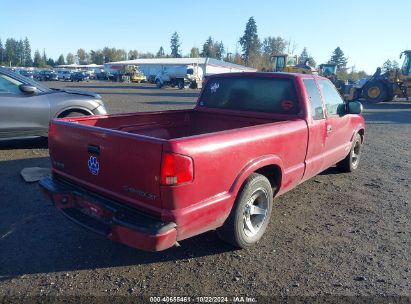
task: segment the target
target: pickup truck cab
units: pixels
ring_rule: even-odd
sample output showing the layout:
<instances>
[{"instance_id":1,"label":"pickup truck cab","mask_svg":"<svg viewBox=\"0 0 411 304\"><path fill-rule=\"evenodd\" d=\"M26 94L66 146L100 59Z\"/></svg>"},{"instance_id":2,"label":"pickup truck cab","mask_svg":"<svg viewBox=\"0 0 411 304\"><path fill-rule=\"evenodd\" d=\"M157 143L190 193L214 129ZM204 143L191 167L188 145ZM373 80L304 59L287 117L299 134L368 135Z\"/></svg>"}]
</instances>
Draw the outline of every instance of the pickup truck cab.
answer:
<instances>
[{"instance_id":1,"label":"pickup truck cab","mask_svg":"<svg viewBox=\"0 0 411 304\"><path fill-rule=\"evenodd\" d=\"M363 106L358 102L344 103L330 80L315 75L282 73L232 73L213 76L208 79L194 109L59 119L51 121L49 132L49 145L53 176L42 179L39 183L49 198L70 219L110 239L137 248L152 251L164 250L187 238L215 229L221 238L240 248L250 246L260 240L268 224L273 204L273 199L335 164L343 171L355 171L359 164L365 129L364 120L360 114Z\"/></svg>"}]
</instances>

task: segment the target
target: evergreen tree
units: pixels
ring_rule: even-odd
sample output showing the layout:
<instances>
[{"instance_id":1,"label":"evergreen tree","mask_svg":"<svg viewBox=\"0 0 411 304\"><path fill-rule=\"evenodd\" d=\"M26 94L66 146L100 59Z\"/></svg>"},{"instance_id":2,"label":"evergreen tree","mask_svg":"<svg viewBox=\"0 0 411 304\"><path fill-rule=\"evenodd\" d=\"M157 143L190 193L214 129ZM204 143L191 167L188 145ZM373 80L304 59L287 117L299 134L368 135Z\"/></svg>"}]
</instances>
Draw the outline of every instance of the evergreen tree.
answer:
<instances>
[{"instance_id":1,"label":"evergreen tree","mask_svg":"<svg viewBox=\"0 0 411 304\"><path fill-rule=\"evenodd\" d=\"M47 58L46 53L44 48L43 50L42 59L43 65L44 67L47 62Z\"/></svg>"},{"instance_id":2,"label":"evergreen tree","mask_svg":"<svg viewBox=\"0 0 411 304\"><path fill-rule=\"evenodd\" d=\"M4 63L7 65L15 66L16 64L16 40L12 39L13 38L8 38L5 43L5 48Z\"/></svg>"},{"instance_id":3,"label":"evergreen tree","mask_svg":"<svg viewBox=\"0 0 411 304\"><path fill-rule=\"evenodd\" d=\"M3 63L4 59L4 49L3 44L0 38L0 65Z\"/></svg>"},{"instance_id":4,"label":"evergreen tree","mask_svg":"<svg viewBox=\"0 0 411 304\"><path fill-rule=\"evenodd\" d=\"M388 72L392 70L392 64L391 59L390 61L389 59L385 61L383 65L382 70L383 73Z\"/></svg>"},{"instance_id":5,"label":"evergreen tree","mask_svg":"<svg viewBox=\"0 0 411 304\"><path fill-rule=\"evenodd\" d=\"M209 37L203 45L201 56L204 57L216 58L216 55L215 44L212 37L210 35Z\"/></svg>"},{"instance_id":6,"label":"evergreen tree","mask_svg":"<svg viewBox=\"0 0 411 304\"><path fill-rule=\"evenodd\" d=\"M105 63L104 60L104 55L102 50L101 49L95 50L97 51L91 50L89 53L89 63L92 63L96 64L101 65Z\"/></svg>"},{"instance_id":7,"label":"evergreen tree","mask_svg":"<svg viewBox=\"0 0 411 304\"><path fill-rule=\"evenodd\" d=\"M160 47L157 53L156 52L156 57L161 58L165 57L165 52L162 46L160 46Z\"/></svg>"},{"instance_id":8,"label":"evergreen tree","mask_svg":"<svg viewBox=\"0 0 411 304\"><path fill-rule=\"evenodd\" d=\"M212 37L210 35L209 37L203 45L203 50L202 48L201 56L204 57L216 58L221 60L223 58L225 51L224 45L222 42L214 41Z\"/></svg>"},{"instance_id":9,"label":"evergreen tree","mask_svg":"<svg viewBox=\"0 0 411 304\"><path fill-rule=\"evenodd\" d=\"M181 45L180 38L177 32L174 32L171 38L170 43L171 53L171 57L177 58L181 57L181 53L180 48Z\"/></svg>"},{"instance_id":10,"label":"evergreen tree","mask_svg":"<svg viewBox=\"0 0 411 304\"><path fill-rule=\"evenodd\" d=\"M53 59L51 58L49 58L46 63L48 66L54 67L55 65L55 63Z\"/></svg>"},{"instance_id":11,"label":"evergreen tree","mask_svg":"<svg viewBox=\"0 0 411 304\"><path fill-rule=\"evenodd\" d=\"M16 66L23 66L24 64L24 44L22 39L21 38L18 42L16 39L15 52L16 56L15 60L16 62Z\"/></svg>"},{"instance_id":12,"label":"evergreen tree","mask_svg":"<svg viewBox=\"0 0 411 304\"><path fill-rule=\"evenodd\" d=\"M200 55L199 49L196 47L192 47L190 53L190 57L193 58L198 58Z\"/></svg>"},{"instance_id":13,"label":"evergreen tree","mask_svg":"<svg viewBox=\"0 0 411 304\"><path fill-rule=\"evenodd\" d=\"M88 58L86 51L84 49L80 48L79 50L78 48L77 54L79 62L79 64L86 64L88 63L87 56Z\"/></svg>"},{"instance_id":14,"label":"evergreen tree","mask_svg":"<svg viewBox=\"0 0 411 304\"><path fill-rule=\"evenodd\" d=\"M61 54L58 59L56 63L58 65L65 65L64 55L62 54Z\"/></svg>"},{"instance_id":15,"label":"evergreen tree","mask_svg":"<svg viewBox=\"0 0 411 304\"><path fill-rule=\"evenodd\" d=\"M128 53L128 59L131 60L137 59L139 55L137 50L130 50Z\"/></svg>"},{"instance_id":16,"label":"evergreen tree","mask_svg":"<svg viewBox=\"0 0 411 304\"><path fill-rule=\"evenodd\" d=\"M329 59L329 63L333 63L337 65L337 71L344 71L347 64L347 59L348 58L344 57L344 54L340 47L337 47L333 52L333 53L330 60Z\"/></svg>"},{"instance_id":17,"label":"evergreen tree","mask_svg":"<svg viewBox=\"0 0 411 304\"><path fill-rule=\"evenodd\" d=\"M299 62L299 63L303 63L308 59L309 59L308 53L306 47L304 47L303 50L300 55Z\"/></svg>"},{"instance_id":18,"label":"evergreen tree","mask_svg":"<svg viewBox=\"0 0 411 304\"><path fill-rule=\"evenodd\" d=\"M305 47L304 46L302 53L300 54L299 63L302 64L304 64L308 59L308 62L311 67L315 67L316 66L316 62L312 56L308 54L307 48Z\"/></svg>"},{"instance_id":19,"label":"evergreen tree","mask_svg":"<svg viewBox=\"0 0 411 304\"><path fill-rule=\"evenodd\" d=\"M37 49L34 53L34 58L33 63L34 67L43 67L45 66L45 62L43 60L42 56L41 56L39 51Z\"/></svg>"},{"instance_id":20,"label":"evergreen tree","mask_svg":"<svg viewBox=\"0 0 411 304\"><path fill-rule=\"evenodd\" d=\"M220 42L216 42L215 44L216 54L216 58L220 60L224 57L225 52L225 48L223 43L222 41Z\"/></svg>"},{"instance_id":21,"label":"evergreen tree","mask_svg":"<svg viewBox=\"0 0 411 304\"><path fill-rule=\"evenodd\" d=\"M255 66L257 60L260 55L260 48L261 44L257 32L257 26L255 21L253 17L250 17L247 23L245 28L244 35L240 38L239 43L241 44L243 52L242 55L244 62L248 65Z\"/></svg>"},{"instance_id":22,"label":"evergreen tree","mask_svg":"<svg viewBox=\"0 0 411 304\"><path fill-rule=\"evenodd\" d=\"M69 52L66 56L66 63L69 65L74 63L74 56L73 54Z\"/></svg>"},{"instance_id":23,"label":"evergreen tree","mask_svg":"<svg viewBox=\"0 0 411 304\"><path fill-rule=\"evenodd\" d=\"M33 62L32 60L31 51L30 43L27 37L26 37L24 41L24 64L27 68L28 67L32 66Z\"/></svg>"}]
</instances>

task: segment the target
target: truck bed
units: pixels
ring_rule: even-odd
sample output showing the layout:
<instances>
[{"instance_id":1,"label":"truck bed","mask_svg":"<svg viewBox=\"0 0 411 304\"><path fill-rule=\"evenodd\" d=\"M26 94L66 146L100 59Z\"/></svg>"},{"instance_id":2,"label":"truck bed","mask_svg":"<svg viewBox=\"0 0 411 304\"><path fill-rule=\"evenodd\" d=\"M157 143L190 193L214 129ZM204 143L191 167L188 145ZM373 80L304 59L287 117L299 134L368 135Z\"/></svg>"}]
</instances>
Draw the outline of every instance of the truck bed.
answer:
<instances>
[{"instance_id":1,"label":"truck bed","mask_svg":"<svg viewBox=\"0 0 411 304\"><path fill-rule=\"evenodd\" d=\"M79 124L114 130L156 138L161 139L168 140L217 132L275 122L276 120L272 118L257 118L245 115L244 113L233 113L229 115L221 113L190 110L182 110L178 111L157 112L145 113L138 113L117 115L113 115L108 117L96 117L76 118L75 121Z\"/></svg>"},{"instance_id":2,"label":"truck bed","mask_svg":"<svg viewBox=\"0 0 411 304\"><path fill-rule=\"evenodd\" d=\"M130 206L149 211L155 214L161 214L162 198L159 177L163 152L170 149L168 143L180 147L187 146L188 141L199 140L204 136L204 141L209 143L208 138L213 134L228 135L232 132L259 125L270 125L282 122L273 119L272 115L264 117L264 112L259 116L242 112L230 111L221 112L212 110L204 111L195 109L173 111L124 114L105 116L88 116L53 120L50 125L49 138L50 156L52 160L54 174L69 181L112 199L123 202Z\"/></svg>"}]
</instances>

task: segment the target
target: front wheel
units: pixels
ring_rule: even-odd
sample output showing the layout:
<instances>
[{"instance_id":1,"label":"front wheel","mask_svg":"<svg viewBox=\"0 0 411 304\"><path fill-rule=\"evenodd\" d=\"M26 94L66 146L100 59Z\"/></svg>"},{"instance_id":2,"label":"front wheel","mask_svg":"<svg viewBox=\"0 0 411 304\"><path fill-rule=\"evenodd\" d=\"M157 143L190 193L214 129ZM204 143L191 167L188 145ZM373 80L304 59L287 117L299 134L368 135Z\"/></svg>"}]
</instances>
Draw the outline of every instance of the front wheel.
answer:
<instances>
[{"instance_id":1,"label":"front wheel","mask_svg":"<svg viewBox=\"0 0 411 304\"><path fill-rule=\"evenodd\" d=\"M354 138L349 154L341 161L336 164L338 169L343 172L351 172L355 171L358 167L360 160L362 149L362 140L360 134L357 133Z\"/></svg>"},{"instance_id":2,"label":"front wheel","mask_svg":"<svg viewBox=\"0 0 411 304\"><path fill-rule=\"evenodd\" d=\"M363 95L366 101L369 102L382 102L387 100L389 93L388 95L388 90L386 85L381 81L371 81L364 86L363 91Z\"/></svg>"},{"instance_id":3,"label":"front wheel","mask_svg":"<svg viewBox=\"0 0 411 304\"><path fill-rule=\"evenodd\" d=\"M239 193L229 216L223 226L216 230L221 239L239 248L246 248L258 242L262 237L268 225L272 209L273 193L270 183L266 177L259 174L254 173L248 177Z\"/></svg>"}]
</instances>

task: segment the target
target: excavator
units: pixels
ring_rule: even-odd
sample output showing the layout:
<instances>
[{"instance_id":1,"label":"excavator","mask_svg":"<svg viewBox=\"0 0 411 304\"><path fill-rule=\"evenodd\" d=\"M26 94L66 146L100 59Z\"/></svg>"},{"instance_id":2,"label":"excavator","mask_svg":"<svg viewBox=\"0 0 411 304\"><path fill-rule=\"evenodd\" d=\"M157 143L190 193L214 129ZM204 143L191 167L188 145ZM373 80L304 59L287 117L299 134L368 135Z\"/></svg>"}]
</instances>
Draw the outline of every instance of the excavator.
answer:
<instances>
[{"instance_id":1,"label":"excavator","mask_svg":"<svg viewBox=\"0 0 411 304\"><path fill-rule=\"evenodd\" d=\"M125 75L130 77L130 81L133 82L137 83L144 82L146 81L146 77L140 70L138 66L134 65L128 65L123 69L125 69L124 73Z\"/></svg>"},{"instance_id":2,"label":"excavator","mask_svg":"<svg viewBox=\"0 0 411 304\"><path fill-rule=\"evenodd\" d=\"M404 60L401 69L397 69L383 73L381 73L381 68L378 68L372 77L360 87L354 87L350 89L348 100L352 100L362 98L369 102L378 102L391 101L396 97L405 98L408 102L408 98L411 94L411 50L406 50L400 53L400 59L404 56Z\"/></svg>"},{"instance_id":3,"label":"excavator","mask_svg":"<svg viewBox=\"0 0 411 304\"><path fill-rule=\"evenodd\" d=\"M272 57L273 61L273 71L276 72L302 73L305 74L318 74L329 79L336 87L343 98L345 85L344 81L338 79L337 74L337 65L333 63L320 64L318 71L311 67L308 63L308 59L301 63L297 64L298 60L298 56L294 55L289 55L286 54L282 55L277 55Z\"/></svg>"}]
</instances>

